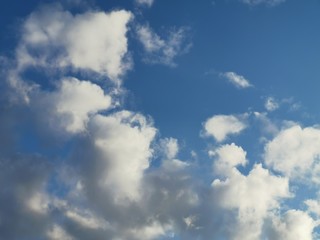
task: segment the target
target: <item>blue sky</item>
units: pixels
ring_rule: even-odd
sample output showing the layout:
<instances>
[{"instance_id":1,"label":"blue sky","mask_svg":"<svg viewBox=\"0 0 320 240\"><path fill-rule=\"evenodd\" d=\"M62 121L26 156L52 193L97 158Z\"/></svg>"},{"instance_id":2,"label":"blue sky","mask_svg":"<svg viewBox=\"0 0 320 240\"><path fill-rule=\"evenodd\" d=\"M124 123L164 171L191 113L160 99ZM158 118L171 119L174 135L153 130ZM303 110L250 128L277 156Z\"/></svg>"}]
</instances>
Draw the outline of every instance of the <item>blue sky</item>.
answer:
<instances>
[{"instance_id":1,"label":"blue sky","mask_svg":"<svg viewBox=\"0 0 320 240\"><path fill-rule=\"evenodd\" d=\"M269 240L319 239L320 199L320 127L318 81L320 58L319 1L277 0L220 0L212 1L118 0L102 1L94 0L28 1L28 5L22 5L20 1L12 0L0 9L1 110L0 115L0 238L23 240L35 239L54 240L91 239L162 240L166 239Z\"/></svg>"}]
</instances>

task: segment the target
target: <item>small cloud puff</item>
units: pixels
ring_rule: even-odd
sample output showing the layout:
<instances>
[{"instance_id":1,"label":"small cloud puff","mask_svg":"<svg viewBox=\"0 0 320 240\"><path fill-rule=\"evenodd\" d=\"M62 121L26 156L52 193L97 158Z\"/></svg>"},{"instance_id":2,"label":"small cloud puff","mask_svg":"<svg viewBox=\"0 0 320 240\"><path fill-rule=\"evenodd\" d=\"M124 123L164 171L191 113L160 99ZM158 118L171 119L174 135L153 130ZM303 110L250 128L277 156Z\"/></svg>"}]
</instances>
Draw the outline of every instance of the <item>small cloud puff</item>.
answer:
<instances>
[{"instance_id":1,"label":"small cloud puff","mask_svg":"<svg viewBox=\"0 0 320 240\"><path fill-rule=\"evenodd\" d=\"M221 73L220 75L225 78L236 87L241 89L248 88L253 86L246 78L234 72L224 72L226 73Z\"/></svg>"},{"instance_id":2,"label":"small cloud puff","mask_svg":"<svg viewBox=\"0 0 320 240\"><path fill-rule=\"evenodd\" d=\"M247 127L247 126L244 120L240 117L239 117L232 115L216 115L206 120L205 124L204 122L204 132L205 136L210 136L214 137L217 142L221 142L223 141L230 135L238 134Z\"/></svg>"}]
</instances>

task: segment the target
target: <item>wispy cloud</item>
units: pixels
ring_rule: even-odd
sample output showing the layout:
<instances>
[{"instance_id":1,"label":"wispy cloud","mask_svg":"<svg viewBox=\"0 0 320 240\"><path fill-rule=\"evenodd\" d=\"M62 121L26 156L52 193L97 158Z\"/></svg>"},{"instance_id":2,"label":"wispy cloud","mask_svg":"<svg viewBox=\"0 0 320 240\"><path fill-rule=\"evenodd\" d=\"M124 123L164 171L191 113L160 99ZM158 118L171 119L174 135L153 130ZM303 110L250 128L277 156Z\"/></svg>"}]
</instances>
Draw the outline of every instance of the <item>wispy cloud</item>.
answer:
<instances>
[{"instance_id":1,"label":"wispy cloud","mask_svg":"<svg viewBox=\"0 0 320 240\"><path fill-rule=\"evenodd\" d=\"M151 7L153 5L154 1L155 0L135 0L136 3L143 6Z\"/></svg>"},{"instance_id":2,"label":"wispy cloud","mask_svg":"<svg viewBox=\"0 0 320 240\"><path fill-rule=\"evenodd\" d=\"M270 6L275 6L282 3L286 1L287 0L239 0L242 2L249 5L254 6L258 5L263 4Z\"/></svg>"},{"instance_id":3,"label":"wispy cloud","mask_svg":"<svg viewBox=\"0 0 320 240\"><path fill-rule=\"evenodd\" d=\"M173 29L169 30L166 37L161 37L151 29L149 25L139 25L136 30L138 39L141 43L145 51L145 55L144 58L145 62L153 64L162 64L172 66L176 66L175 58L180 55L187 53L192 45L189 39L188 33L188 29L183 27L177 29Z\"/></svg>"},{"instance_id":4,"label":"wispy cloud","mask_svg":"<svg viewBox=\"0 0 320 240\"><path fill-rule=\"evenodd\" d=\"M253 86L246 78L234 72L224 72L226 73L222 73L219 75L227 79L231 83L238 88L245 89L243 88L248 88Z\"/></svg>"}]
</instances>

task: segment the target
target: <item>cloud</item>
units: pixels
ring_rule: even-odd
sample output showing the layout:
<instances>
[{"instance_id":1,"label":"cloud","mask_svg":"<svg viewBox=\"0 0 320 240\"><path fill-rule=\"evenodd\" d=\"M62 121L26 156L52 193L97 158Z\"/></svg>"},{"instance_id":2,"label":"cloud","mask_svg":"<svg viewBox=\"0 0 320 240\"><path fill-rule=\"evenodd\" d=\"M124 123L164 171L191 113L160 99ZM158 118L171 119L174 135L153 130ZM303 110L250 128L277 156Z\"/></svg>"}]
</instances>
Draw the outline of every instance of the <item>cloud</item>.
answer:
<instances>
[{"instance_id":1,"label":"cloud","mask_svg":"<svg viewBox=\"0 0 320 240\"><path fill-rule=\"evenodd\" d=\"M70 78L68 79L62 79L59 91L53 94L53 99L55 102L56 114L63 118L64 123L63 124L68 132L75 133L79 132L84 131L89 120L89 116L94 114L101 110L106 110L111 107L111 97L104 94L103 90L99 86L87 81L81 81L75 78Z\"/></svg>"},{"instance_id":2,"label":"cloud","mask_svg":"<svg viewBox=\"0 0 320 240\"><path fill-rule=\"evenodd\" d=\"M214 137L216 141L221 142L223 141L230 135L238 134L247 127L244 120L239 117L238 117L231 115L216 115L206 120L205 124L204 122L204 133L206 136L210 136Z\"/></svg>"},{"instance_id":3,"label":"cloud","mask_svg":"<svg viewBox=\"0 0 320 240\"><path fill-rule=\"evenodd\" d=\"M225 234L229 235L228 239L246 239L251 240L259 239L263 231L263 225L265 220L270 213L279 207L279 199L290 197L288 179L271 175L268 170L263 168L260 164L254 166L247 176L241 174L236 168L231 165L225 180L215 179L212 183L213 196L215 196L215 203L218 207L233 212L227 222L220 224L229 224Z\"/></svg>"},{"instance_id":4,"label":"cloud","mask_svg":"<svg viewBox=\"0 0 320 240\"><path fill-rule=\"evenodd\" d=\"M275 6L282 3L286 1L287 0L239 0L242 2L249 5L254 6L258 5L263 4L270 6Z\"/></svg>"},{"instance_id":5,"label":"cloud","mask_svg":"<svg viewBox=\"0 0 320 240\"><path fill-rule=\"evenodd\" d=\"M145 52L145 56L144 58L146 63L155 64L162 64L170 66L175 66L176 64L174 60L178 56L188 52L191 46L191 44L188 39L188 32L187 28L172 29L166 34L167 38L162 38L157 34L147 25L139 25L136 30L137 36L143 47Z\"/></svg>"},{"instance_id":6,"label":"cloud","mask_svg":"<svg viewBox=\"0 0 320 240\"><path fill-rule=\"evenodd\" d=\"M57 7L45 7L31 14L26 20L23 25L22 37L21 42L17 50L17 56L19 69L23 69L29 66L41 66L49 68L65 68L70 66L77 70L92 71L116 81L130 68L130 62L126 61L127 51L127 39L126 34L128 30L127 25L132 17L130 12L122 10L110 12L110 13L90 11L82 14L74 15Z\"/></svg>"},{"instance_id":7,"label":"cloud","mask_svg":"<svg viewBox=\"0 0 320 240\"><path fill-rule=\"evenodd\" d=\"M301 239L310 240L314 239L313 236L313 230L317 225L315 221L306 213L302 211L298 210L290 210L285 213L283 217L281 218L274 217L272 221L272 228L268 232L268 239L280 240L284 239L289 240Z\"/></svg>"},{"instance_id":8,"label":"cloud","mask_svg":"<svg viewBox=\"0 0 320 240\"><path fill-rule=\"evenodd\" d=\"M251 83L246 79L242 76L237 74L238 73L232 72L224 72L226 73L222 73L221 76L227 79L231 83L238 88L242 89L252 87Z\"/></svg>"},{"instance_id":9,"label":"cloud","mask_svg":"<svg viewBox=\"0 0 320 240\"><path fill-rule=\"evenodd\" d=\"M231 144L227 144L222 146L217 149L209 151L209 155L213 157L217 157L214 163L214 168L217 174L219 174L228 175L228 171L239 165L245 166L247 162L246 156L246 152L240 147L233 143Z\"/></svg>"},{"instance_id":10,"label":"cloud","mask_svg":"<svg viewBox=\"0 0 320 240\"><path fill-rule=\"evenodd\" d=\"M161 146L160 146L165 155L165 156L167 159L171 159L175 158L179 151L179 147L177 139L173 138L166 138L161 141Z\"/></svg>"},{"instance_id":11,"label":"cloud","mask_svg":"<svg viewBox=\"0 0 320 240\"><path fill-rule=\"evenodd\" d=\"M319 167L317 163L320 156L320 151L319 147L320 143L320 130L315 127L309 127L303 128L297 124L279 132L279 134L265 146L265 162L267 165L289 177L293 180L300 179L300 180L307 179L315 182L319 182Z\"/></svg>"},{"instance_id":12,"label":"cloud","mask_svg":"<svg viewBox=\"0 0 320 240\"><path fill-rule=\"evenodd\" d=\"M33 239L94 240L113 239L143 240L180 238L185 240L200 239L258 239L262 236L267 236L271 239L291 239L293 235L310 237L316 224L304 211L290 210L284 214L280 210L285 199L291 197L287 172L280 169L285 176L277 176L259 164L248 165L247 153L244 148L233 143L216 146L209 151L209 159L193 152L194 157L203 162L212 161L213 171L203 177L198 165L179 158L179 140L171 137L160 139L151 118L141 113L125 110L125 106L117 104L117 97L123 97L121 87L110 84L125 73L123 66L127 52L127 24L132 16L131 12L115 10L109 13L89 11L75 15L56 7L49 6L31 14L23 25L22 39L17 48L16 61L18 65L9 67L6 77L17 85L1 86L1 91L14 96L18 93L11 89L22 89L28 101L13 101L9 98L0 98L0 142L3 147L0 153L0 236L6 239ZM280 164L275 157L285 153L285 159L292 157L290 151L313 152L312 158L318 154L318 129L314 127L295 129L295 124L279 132L274 139L267 143L266 152L270 152L270 161L266 164L276 169ZM214 137L220 144L230 136L241 133L247 126L247 115L216 115L208 119L203 125L205 135ZM165 55L165 44L171 42L152 36L146 48L152 53ZM49 74L37 81L27 80L24 73L31 66L42 69ZM86 71L87 78L75 71L68 71L69 67ZM103 82L96 79L96 73L108 78ZM295 139L301 139L298 144L289 143ZM288 173L296 171L294 165ZM261 121L268 121L261 114ZM175 55L168 59L173 63ZM310 213L312 203L308 202ZM295 158L291 164L297 165ZM85 59L79 59L82 53Z\"/></svg>"},{"instance_id":13,"label":"cloud","mask_svg":"<svg viewBox=\"0 0 320 240\"><path fill-rule=\"evenodd\" d=\"M153 5L154 1L155 0L135 0L136 3L140 5L145 5L143 6L151 7Z\"/></svg>"},{"instance_id":14,"label":"cloud","mask_svg":"<svg viewBox=\"0 0 320 240\"><path fill-rule=\"evenodd\" d=\"M150 145L156 133L156 129L150 125L144 116L126 111L121 111L109 116L96 115L90 124L90 131L93 137L94 149L99 153L101 159L93 155L97 160L100 167L96 173L97 181L102 189L108 188L112 190L112 195L116 198L120 199L125 198L135 199L139 198L140 184L144 172L149 166L149 160L154 152L150 149Z\"/></svg>"},{"instance_id":15,"label":"cloud","mask_svg":"<svg viewBox=\"0 0 320 240\"><path fill-rule=\"evenodd\" d=\"M269 112L277 110L279 107L279 103L272 97L268 97L265 102L265 105L264 105L267 111L271 111Z\"/></svg>"}]
</instances>

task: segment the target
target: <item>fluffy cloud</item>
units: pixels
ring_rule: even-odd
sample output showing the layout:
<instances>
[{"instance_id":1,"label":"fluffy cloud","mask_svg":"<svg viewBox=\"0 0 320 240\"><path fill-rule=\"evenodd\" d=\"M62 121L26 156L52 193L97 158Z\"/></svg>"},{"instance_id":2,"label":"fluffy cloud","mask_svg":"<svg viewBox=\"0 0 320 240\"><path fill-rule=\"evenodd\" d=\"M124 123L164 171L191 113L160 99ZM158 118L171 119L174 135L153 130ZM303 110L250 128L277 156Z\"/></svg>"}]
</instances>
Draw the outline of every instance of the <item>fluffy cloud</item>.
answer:
<instances>
[{"instance_id":1,"label":"fluffy cloud","mask_svg":"<svg viewBox=\"0 0 320 240\"><path fill-rule=\"evenodd\" d=\"M225 140L229 135L238 134L247 127L244 121L239 117L238 117L231 115L216 115L206 120L205 124L204 122L204 133L206 136L210 136L215 137L216 141L221 142Z\"/></svg>"},{"instance_id":2,"label":"fluffy cloud","mask_svg":"<svg viewBox=\"0 0 320 240\"><path fill-rule=\"evenodd\" d=\"M110 116L96 115L90 124L90 129L92 133L96 150L101 154L99 174L97 176L100 187L114 189L113 195L117 198L123 198L137 199L139 196L140 181L142 180L144 171L149 167L149 160L152 155L152 150L150 149L150 145L156 133L156 129L152 127L142 115L136 114L126 111L122 111Z\"/></svg>"},{"instance_id":3,"label":"fluffy cloud","mask_svg":"<svg viewBox=\"0 0 320 240\"><path fill-rule=\"evenodd\" d=\"M280 240L284 239L289 240L294 240L299 239L310 240L314 239L312 234L314 229L317 225L315 221L306 213L302 211L298 210L288 210L281 219L276 217L273 218L271 230L268 231L268 239L276 240Z\"/></svg>"},{"instance_id":4,"label":"fluffy cloud","mask_svg":"<svg viewBox=\"0 0 320 240\"><path fill-rule=\"evenodd\" d=\"M252 87L252 86L249 81L242 76L237 74L234 72L224 72L226 73L222 73L221 76L229 80L230 84L231 83L238 88L242 89L245 88Z\"/></svg>"},{"instance_id":5,"label":"fluffy cloud","mask_svg":"<svg viewBox=\"0 0 320 240\"><path fill-rule=\"evenodd\" d=\"M107 110L111 105L111 96L105 95L103 91L99 86L87 81L80 81L74 77L69 79L62 79L61 84L59 91L54 94L53 98L55 102L56 112L63 120L63 124L68 132L74 133L84 131L89 120L89 116L94 114L101 110Z\"/></svg>"},{"instance_id":6,"label":"fluffy cloud","mask_svg":"<svg viewBox=\"0 0 320 240\"><path fill-rule=\"evenodd\" d=\"M313 181L319 182L318 173L319 175L319 167L317 163L320 155L320 130L315 127L302 128L298 125L295 125L281 131L272 141L268 142L265 148L265 161L267 165L293 179L294 181L297 177L300 180L306 177Z\"/></svg>"},{"instance_id":7,"label":"fluffy cloud","mask_svg":"<svg viewBox=\"0 0 320 240\"><path fill-rule=\"evenodd\" d=\"M221 208L231 211L236 211L235 216L231 217L230 222L224 224L231 224L230 228L226 231L230 235L229 239L242 239L255 240L260 238L264 221L270 211L279 208L279 199L290 197L288 179L283 178L271 175L267 169L265 169L260 165L255 165L247 176L243 175L234 167L231 168L225 180L215 179L212 184L212 188L215 199L215 203Z\"/></svg>"},{"instance_id":8,"label":"fluffy cloud","mask_svg":"<svg viewBox=\"0 0 320 240\"><path fill-rule=\"evenodd\" d=\"M236 168L241 165L245 166L247 162L246 153L242 148L233 144L228 144L220 147L213 152L208 152L215 156L214 167L214 171L219 178L215 179L212 183L212 187L214 203L219 209L223 209L229 212L231 219L227 220L229 225L224 234L229 236L228 239L246 239L251 240L259 239L263 231L263 225L267 217L273 210L278 209L280 205L279 200L290 196L288 179L272 175L267 169L263 168L261 164L255 164L247 176L243 174Z\"/></svg>"},{"instance_id":9,"label":"fluffy cloud","mask_svg":"<svg viewBox=\"0 0 320 240\"><path fill-rule=\"evenodd\" d=\"M184 53L188 52L191 45L188 41L187 36L187 29L185 28L173 29L167 34L167 38L162 38L157 34L147 25L139 25L136 30L138 39L142 44L146 54L145 57L145 62L153 64L162 64L171 66L175 66L174 59L178 56Z\"/></svg>"},{"instance_id":10,"label":"fluffy cloud","mask_svg":"<svg viewBox=\"0 0 320 240\"><path fill-rule=\"evenodd\" d=\"M246 152L240 147L233 143L231 144L227 144L222 146L215 150L211 151L209 151L209 155L215 157L216 157L216 159L214 163L214 168L217 174L228 175L229 173L228 171L239 165L240 165L244 166L247 162L246 156Z\"/></svg>"},{"instance_id":11,"label":"fluffy cloud","mask_svg":"<svg viewBox=\"0 0 320 240\"><path fill-rule=\"evenodd\" d=\"M17 53L18 64L20 69L30 65L35 65L49 67L66 67L71 66L76 69L93 71L99 74L104 75L115 81L131 66L125 59L127 52L127 39L126 34L128 29L127 25L132 17L131 13L123 10L113 11L109 13L101 12L87 12L82 14L74 15L57 7L51 8L42 9L30 15L23 25L22 39L19 47Z\"/></svg>"}]
</instances>

